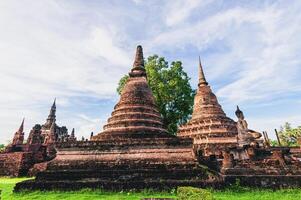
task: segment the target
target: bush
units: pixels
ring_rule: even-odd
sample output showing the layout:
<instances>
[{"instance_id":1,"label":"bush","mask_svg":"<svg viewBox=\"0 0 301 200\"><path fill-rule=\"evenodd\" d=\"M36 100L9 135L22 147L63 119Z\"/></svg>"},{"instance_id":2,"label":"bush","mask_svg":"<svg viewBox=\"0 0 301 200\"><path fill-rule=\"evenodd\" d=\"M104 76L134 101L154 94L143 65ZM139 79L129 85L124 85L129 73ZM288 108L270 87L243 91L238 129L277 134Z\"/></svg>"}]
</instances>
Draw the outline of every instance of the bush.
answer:
<instances>
[{"instance_id":1,"label":"bush","mask_svg":"<svg viewBox=\"0 0 301 200\"><path fill-rule=\"evenodd\" d=\"M199 188L189 187L178 187L177 192L177 199L180 200L213 200L213 197L212 193L208 190Z\"/></svg>"}]
</instances>

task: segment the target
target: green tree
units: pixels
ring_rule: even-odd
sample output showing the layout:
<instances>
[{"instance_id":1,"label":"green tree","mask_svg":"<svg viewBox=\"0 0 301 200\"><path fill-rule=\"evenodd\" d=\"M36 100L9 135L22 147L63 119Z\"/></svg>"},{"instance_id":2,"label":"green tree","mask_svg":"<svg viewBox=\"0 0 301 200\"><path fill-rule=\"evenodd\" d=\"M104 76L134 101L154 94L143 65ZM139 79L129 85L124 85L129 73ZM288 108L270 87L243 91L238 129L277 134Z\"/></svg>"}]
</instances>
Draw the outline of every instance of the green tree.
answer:
<instances>
[{"instance_id":1,"label":"green tree","mask_svg":"<svg viewBox=\"0 0 301 200\"><path fill-rule=\"evenodd\" d=\"M283 126L280 127L279 136L280 140L282 144L282 145L291 146L296 146L298 145L298 141L301 137L301 126L299 126L296 128L292 128L290 123L286 122Z\"/></svg>"},{"instance_id":2,"label":"green tree","mask_svg":"<svg viewBox=\"0 0 301 200\"><path fill-rule=\"evenodd\" d=\"M190 79L187 74L183 69L181 61L175 61L170 64L166 61L164 57L159 57L158 55L154 55L147 58L145 65L146 70L148 83L152 91L154 96L155 102L162 116L164 125L167 130L172 134L176 134L178 125L186 123L190 116L192 112L194 96L195 92L191 87L189 83ZM117 91L120 94L129 76L125 75L124 77L120 79L119 84Z\"/></svg>"},{"instance_id":3,"label":"green tree","mask_svg":"<svg viewBox=\"0 0 301 200\"><path fill-rule=\"evenodd\" d=\"M5 149L5 145L4 144L0 144L0 152L4 150Z\"/></svg>"}]
</instances>

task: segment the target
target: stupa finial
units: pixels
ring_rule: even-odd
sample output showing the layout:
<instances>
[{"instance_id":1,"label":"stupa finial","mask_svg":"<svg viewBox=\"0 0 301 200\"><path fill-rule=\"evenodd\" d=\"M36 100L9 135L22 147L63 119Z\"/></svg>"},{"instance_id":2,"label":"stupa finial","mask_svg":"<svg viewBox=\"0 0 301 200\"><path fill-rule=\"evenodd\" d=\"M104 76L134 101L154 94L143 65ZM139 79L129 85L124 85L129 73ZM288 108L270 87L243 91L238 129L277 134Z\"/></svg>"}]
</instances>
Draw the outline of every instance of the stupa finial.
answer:
<instances>
[{"instance_id":1,"label":"stupa finial","mask_svg":"<svg viewBox=\"0 0 301 200\"><path fill-rule=\"evenodd\" d=\"M24 117L18 131L19 133L23 133L24 127L24 123L25 119Z\"/></svg>"},{"instance_id":2,"label":"stupa finial","mask_svg":"<svg viewBox=\"0 0 301 200\"><path fill-rule=\"evenodd\" d=\"M135 62L134 60L133 68L140 67L144 67L144 61L143 54L143 50L141 45L138 45L136 49Z\"/></svg>"},{"instance_id":3,"label":"stupa finial","mask_svg":"<svg viewBox=\"0 0 301 200\"><path fill-rule=\"evenodd\" d=\"M73 128L71 133L71 137L74 138L75 136L75 129Z\"/></svg>"},{"instance_id":4,"label":"stupa finial","mask_svg":"<svg viewBox=\"0 0 301 200\"><path fill-rule=\"evenodd\" d=\"M144 67L144 63L143 50L141 45L138 45L136 49L136 53L135 58L133 65L133 67L130 73L128 74L132 77L137 77L146 76L145 68Z\"/></svg>"},{"instance_id":5,"label":"stupa finial","mask_svg":"<svg viewBox=\"0 0 301 200\"><path fill-rule=\"evenodd\" d=\"M198 83L199 87L201 85L205 85L203 84L208 85L208 82L206 80L203 69L201 62L200 55L199 57L199 85Z\"/></svg>"},{"instance_id":6,"label":"stupa finial","mask_svg":"<svg viewBox=\"0 0 301 200\"><path fill-rule=\"evenodd\" d=\"M56 107L56 99L55 97L52 107L52 109L55 109Z\"/></svg>"}]
</instances>

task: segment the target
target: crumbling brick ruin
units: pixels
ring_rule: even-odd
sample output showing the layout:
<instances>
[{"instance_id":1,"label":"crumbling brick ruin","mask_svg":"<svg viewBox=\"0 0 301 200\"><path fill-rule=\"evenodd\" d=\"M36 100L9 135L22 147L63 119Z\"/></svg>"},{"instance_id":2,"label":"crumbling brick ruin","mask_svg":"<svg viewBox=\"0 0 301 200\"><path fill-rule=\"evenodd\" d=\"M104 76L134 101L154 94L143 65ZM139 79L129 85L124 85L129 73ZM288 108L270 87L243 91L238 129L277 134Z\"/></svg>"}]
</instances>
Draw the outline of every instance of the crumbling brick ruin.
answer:
<instances>
[{"instance_id":1,"label":"crumbling brick ruin","mask_svg":"<svg viewBox=\"0 0 301 200\"><path fill-rule=\"evenodd\" d=\"M3 153L0 153L0 176L26 176L30 170L35 164L40 163L51 160L56 156L55 143L59 141L75 141L74 130L70 137L67 130L66 126L60 127L56 124L56 105L55 100L50 110L50 113L47 119L45 124L41 125L37 124L32 128L26 141L24 141L24 118L20 127L13 137L12 143L7 146Z\"/></svg>"}]
</instances>

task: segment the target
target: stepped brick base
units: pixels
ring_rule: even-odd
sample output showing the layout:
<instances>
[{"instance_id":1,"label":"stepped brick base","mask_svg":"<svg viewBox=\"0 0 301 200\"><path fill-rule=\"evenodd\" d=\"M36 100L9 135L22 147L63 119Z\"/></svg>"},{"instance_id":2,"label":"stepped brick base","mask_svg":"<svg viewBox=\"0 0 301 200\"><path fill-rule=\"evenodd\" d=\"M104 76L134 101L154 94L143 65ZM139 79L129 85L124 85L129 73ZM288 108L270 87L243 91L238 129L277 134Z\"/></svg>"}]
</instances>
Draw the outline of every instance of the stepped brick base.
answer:
<instances>
[{"instance_id":1,"label":"stepped brick base","mask_svg":"<svg viewBox=\"0 0 301 200\"><path fill-rule=\"evenodd\" d=\"M301 186L301 175L226 175L225 177L224 175L225 185L235 184L239 179L239 184L242 186L254 187L259 188L275 189L286 188L300 188Z\"/></svg>"},{"instance_id":2,"label":"stepped brick base","mask_svg":"<svg viewBox=\"0 0 301 200\"><path fill-rule=\"evenodd\" d=\"M178 186L195 186L202 187L211 185L218 187L221 181L220 177L215 173L208 170L203 166L199 165L193 153L191 140L181 140L177 138L163 139L155 138L151 140L146 140L134 141L130 144L119 141L118 145L114 145L107 141L106 143L97 141L91 142L80 142L73 144L63 144L58 148L57 157L48 163L46 171L37 174L36 179L19 183L15 186L15 191L19 191L23 189L36 190L50 190L54 189L65 190L71 190L83 188L101 188L109 190L116 190L143 189L147 188L158 189L167 189L174 188Z\"/></svg>"}]
</instances>

